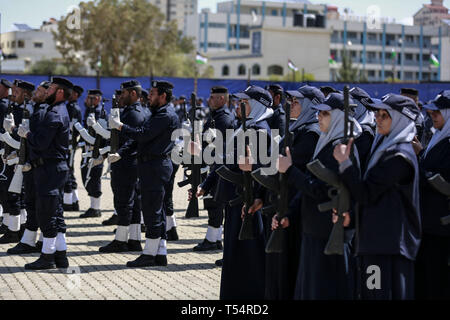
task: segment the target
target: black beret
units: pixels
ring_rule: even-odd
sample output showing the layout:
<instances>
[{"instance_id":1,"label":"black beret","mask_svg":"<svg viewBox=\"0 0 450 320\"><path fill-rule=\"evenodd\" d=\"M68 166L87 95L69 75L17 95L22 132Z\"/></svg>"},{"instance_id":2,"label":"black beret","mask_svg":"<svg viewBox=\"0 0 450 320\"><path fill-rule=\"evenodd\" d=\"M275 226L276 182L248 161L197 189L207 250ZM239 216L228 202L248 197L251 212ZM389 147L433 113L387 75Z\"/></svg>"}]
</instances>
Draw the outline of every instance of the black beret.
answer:
<instances>
[{"instance_id":1,"label":"black beret","mask_svg":"<svg viewBox=\"0 0 450 320\"><path fill-rule=\"evenodd\" d=\"M142 87L138 80L132 80L131 81L125 82L121 84L121 88L122 90L126 89L130 89L141 88L142 90Z\"/></svg>"},{"instance_id":2,"label":"black beret","mask_svg":"<svg viewBox=\"0 0 450 320\"><path fill-rule=\"evenodd\" d=\"M50 87L51 83L52 82L46 81L42 81L39 85L39 87L44 87L42 88L48 89Z\"/></svg>"},{"instance_id":3,"label":"black beret","mask_svg":"<svg viewBox=\"0 0 450 320\"><path fill-rule=\"evenodd\" d=\"M103 94L101 90L97 89L93 89L88 91L88 95L98 95L102 96Z\"/></svg>"},{"instance_id":4,"label":"black beret","mask_svg":"<svg viewBox=\"0 0 450 320\"><path fill-rule=\"evenodd\" d=\"M182 96L179 97L180 100L186 100L186 97L182 95Z\"/></svg>"},{"instance_id":5,"label":"black beret","mask_svg":"<svg viewBox=\"0 0 450 320\"><path fill-rule=\"evenodd\" d=\"M83 94L84 90L81 86L75 85L74 85L73 89L80 97Z\"/></svg>"},{"instance_id":6,"label":"black beret","mask_svg":"<svg viewBox=\"0 0 450 320\"><path fill-rule=\"evenodd\" d=\"M174 88L173 84L167 81L153 81L152 84L152 88L156 88L164 90L172 90Z\"/></svg>"},{"instance_id":7,"label":"black beret","mask_svg":"<svg viewBox=\"0 0 450 320\"><path fill-rule=\"evenodd\" d=\"M276 84L271 84L265 87L267 88L264 88L268 91L272 91L277 94L281 94L285 91L284 90L281 86L282 85Z\"/></svg>"},{"instance_id":8,"label":"black beret","mask_svg":"<svg viewBox=\"0 0 450 320\"><path fill-rule=\"evenodd\" d=\"M13 86L13 84L9 81L6 79L1 79L0 82L0 84L7 88L12 88Z\"/></svg>"},{"instance_id":9,"label":"black beret","mask_svg":"<svg viewBox=\"0 0 450 320\"><path fill-rule=\"evenodd\" d=\"M16 87L29 91L31 91L35 90L35 85L29 82L23 81L18 81L16 85Z\"/></svg>"},{"instance_id":10,"label":"black beret","mask_svg":"<svg viewBox=\"0 0 450 320\"><path fill-rule=\"evenodd\" d=\"M418 96L419 94L418 90L411 88L402 88L401 90L401 94L406 94L414 96Z\"/></svg>"},{"instance_id":11,"label":"black beret","mask_svg":"<svg viewBox=\"0 0 450 320\"><path fill-rule=\"evenodd\" d=\"M122 94L122 90L115 90L115 94L116 96L120 96Z\"/></svg>"},{"instance_id":12,"label":"black beret","mask_svg":"<svg viewBox=\"0 0 450 320\"><path fill-rule=\"evenodd\" d=\"M69 89L73 89L73 83L66 79L65 78L53 77L51 83L54 84L60 85L65 87Z\"/></svg>"},{"instance_id":13,"label":"black beret","mask_svg":"<svg viewBox=\"0 0 450 320\"><path fill-rule=\"evenodd\" d=\"M149 94L147 90L143 89L142 90L141 92L143 97L147 99L148 98L148 94Z\"/></svg>"},{"instance_id":14,"label":"black beret","mask_svg":"<svg viewBox=\"0 0 450 320\"><path fill-rule=\"evenodd\" d=\"M228 89L226 87L222 86L216 86L211 88L211 94L228 94Z\"/></svg>"}]
</instances>

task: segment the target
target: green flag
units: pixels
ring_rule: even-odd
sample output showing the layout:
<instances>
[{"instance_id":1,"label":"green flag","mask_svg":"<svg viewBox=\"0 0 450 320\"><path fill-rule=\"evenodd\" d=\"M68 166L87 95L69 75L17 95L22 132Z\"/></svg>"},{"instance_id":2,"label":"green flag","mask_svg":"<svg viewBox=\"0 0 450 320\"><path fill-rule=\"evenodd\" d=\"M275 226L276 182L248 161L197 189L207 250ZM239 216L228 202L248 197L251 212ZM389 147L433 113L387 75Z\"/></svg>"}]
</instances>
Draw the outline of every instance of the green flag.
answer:
<instances>
[{"instance_id":1,"label":"green flag","mask_svg":"<svg viewBox=\"0 0 450 320\"><path fill-rule=\"evenodd\" d=\"M430 59L430 63L432 66L439 67L440 67L440 63L436 56L433 54L432 53Z\"/></svg>"}]
</instances>

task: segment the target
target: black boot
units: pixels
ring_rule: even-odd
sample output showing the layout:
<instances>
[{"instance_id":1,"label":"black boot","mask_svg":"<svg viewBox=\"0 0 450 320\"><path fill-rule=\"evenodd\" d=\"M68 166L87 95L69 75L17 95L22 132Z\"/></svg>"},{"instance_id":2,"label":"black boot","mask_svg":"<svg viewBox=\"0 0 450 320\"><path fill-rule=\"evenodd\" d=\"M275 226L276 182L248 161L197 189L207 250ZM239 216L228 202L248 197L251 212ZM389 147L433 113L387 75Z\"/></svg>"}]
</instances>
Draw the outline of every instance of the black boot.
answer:
<instances>
[{"instance_id":1,"label":"black boot","mask_svg":"<svg viewBox=\"0 0 450 320\"><path fill-rule=\"evenodd\" d=\"M167 256L165 255L157 255L155 259L155 265L158 266L164 266L164 267L168 265L167 258Z\"/></svg>"},{"instance_id":2,"label":"black boot","mask_svg":"<svg viewBox=\"0 0 450 320\"><path fill-rule=\"evenodd\" d=\"M77 212L80 211L79 203L78 201L72 204L72 210L73 212Z\"/></svg>"},{"instance_id":3,"label":"black boot","mask_svg":"<svg viewBox=\"0 0 450 320\"><path fill-rule=\"evenodd\" d=\"M21 238L19 233L21 232L19 231L15 232L8 229L8 231L4 234L2 238L0 238L0 244L5 244L16 243L20 242Z\"/></svg>"},{"instance_id":4,"label":"black boot","mask_svg":"<svg viewBox=\"0 0 450 320\"><path fill-rule=\"evenodd\" d=\"M142 252L142 246L140 241L136 240L129 240L128 243L128 251L131 252Z\"/></svg>"},{"instance_id":5,"label":"black boot","mask_svg":"<svg viewBox=\"0 0 450 320\"><path fill-rule=\"evenodd\" d=\"M38 251L39 252L43 251L42 250L43 245L43 241L37 241L36 244L36 248Z\"/></svg>"},{"instance_id":6,"label":"black boot","mask_svg":"<svg viewBox=\"0 0 450 320\"><path fill-rule=\"evenodd\" d=\"M141 224L141 233L146 233L146 228L145 224Z\"/></svg>"},{"instance_id":7,"label":"black boot","mask_svg":"<svg viewBox=\"0 0 450 320\"><path fill-rule=\"evenodd\" d=\"M21 242L19 242L16 246L7 250L7 254L12 255L18 255L34 253L38 253L39 251L37 248Z\"/></svg>"},{"instance_id":8,"label":"black boot","mask_svg":"<svg viewBox=\"0 0 450 320\"><path fill-rule=\"evenodd\" d=\"M62 269L67 269L69 266L69 261L67 257L67 252L65 251L56 251L55 256L55 263L57 268Z\"/></svg>"},{"instance_id":9,"label":"black boot","mask_svg":"<svg viewBox=\"0 0 450 320\"><path fill-rule=\"evenodd\" d=\"M71 204L63 204L63 211L66 212L70 212L74 211L73 209L73 205Z\"/></svg>"},{"instance_id":10,"label":"black boot","mask_svg":"<svg viewBox=\"0 0 450 320\"><path fill-rule=\"evenodd\" d=\"M118 224L118 215L115 215L114 213L114 215L109 218L109 219L102 222L102 225L107 226L119 225Z\"/></svg>"},{"instance_id":11,"label":"black boot","mask_svg":"<svg viewBox=\"0 0 450 320\"><path fill-rule=\"evenodd\" d=\"M99 248L99 252L104 253L120 253L127 252L129 251L128 246L126 242L116 241L118 240L113 240L112 242L107 245L103 247Z\"/></svg>"},{"instance_id":12,"label":"black boot","mask_svg":"<svg viewBox=\"0 0 450 320\"><path fill-rule=\"evenodd\" d=\"M80 218L96 218L101 217L101 212L100 210L89 208L84 214L80 215Z\"/></svg>"},{"instance_id":13,"label":"black boot","mask_svg":"<svg viewBox=\"0 0 450 320\"><path fill-rule=\"evenodd\" d=\"M167 231L167 241L177 241L179 240L179 236L178 236L176 227L173 227L171 230Z\"/></svg>"},{"instance_id":14,"label":"black boot","mask_svg":"<svg viewBox=\"0 0 450 320\"><path fill-rule=\"evenodd\" d=\"M222 267L223 265L223 259L218 259L220 260L215 261L215 265L219 267Z\"/></svg>"},{"instance_id":15,"label":"black boot","mask_svg":"<svg viewBox=\"0 0 450 320\"><path fill-rule=\"evenodd\" d=\"M216 243L218 251L219 250L223 250L223 246L222 241L217 241Z\"/></svg>"},{"instance_id":16,"label":"black boot","mask_svg":"<svg viewBox=\"0 0 450 320\"><path fill-rule=\"evenodd\" d=\"M140 255L136 260L127 262L127 267L134 268L151 267L156 265L155 259L157 258L155 256L145 255Z\"/></svg>"},{"instance_id":17,"label":"black boot","mask_svg":"<svg viewBox=\"0 0 450 320\"><path fill-rule=\"evenodd\" d=\"M218 250L216 242L211 242L206 239L201 243L197 245L197 246L192 249L197 252L213 251Z\"/></svg>"},{"instance_id":18,"label":"black boot","mask_svg":"<svg viewBox=\"0 0 450 320\"><path fill-rule=\"evenodd\" d=\"M28 270L45 270L54 269L56 268L55 261L55 254L47 254L41 253L39 259L32 263L28 264L25 265L25 269Z\"/></svg>"},{"instance_id":19,"label":"black boot","mask_svg":"<svg viewBox=\"0 0 450 320\"><path fill-rule=\"evenodd\" d=\"M4 234L8 231L8 227L4 224L3 223L0 227L0 234Z\"/></svg>"}]
</instances>

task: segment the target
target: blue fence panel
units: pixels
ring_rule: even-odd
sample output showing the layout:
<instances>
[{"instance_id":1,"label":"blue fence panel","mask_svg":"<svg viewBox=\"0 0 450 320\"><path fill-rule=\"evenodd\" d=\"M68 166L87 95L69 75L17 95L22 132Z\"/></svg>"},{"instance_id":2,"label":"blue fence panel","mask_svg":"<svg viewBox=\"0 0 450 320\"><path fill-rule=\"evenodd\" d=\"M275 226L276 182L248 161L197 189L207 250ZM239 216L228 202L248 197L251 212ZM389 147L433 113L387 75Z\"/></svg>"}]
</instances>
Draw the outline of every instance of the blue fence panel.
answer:
<instances>
[{"instance_id":1,"label":"blue fence panel","mask_svg":"<svg viewBox=\"0 0 450 320\"><path fill-rule=\"evenodd\" d=\"M380 98L388 93L399 93L402 87L414 88L420 91L420 99L425 102L434 99L441 91L450 89L450 83L429 83L413 84L397 83L393 84L379 83L349 84L343 83L321 82L308 82L307 84L318 87L323 86L331 86L342 91L345 85L360 87L368 92L372 96L376 98ZM247 80L228 80L198 79L197 92L198 96L206 100L209 96L211 87L220 85L228 88L231 93L235 93L245 90L248 84ZM194 79L184 78L168 78L154 77L153 80L166 80L174 83L174 95L179 96L184 95L189 99L191 94L194 90ZM133 78L118 77L114 78L110 77L102 77L100 80L100 88L104 94L105 98L110 100L116 89L120 88L121 83L132 79ZM94 77L73 77L67 76L69 80L85 89L85 91L79 101L81 107L84 113L84 102L88 89L96 89L98 80ZM43 81L49 79L49 76L29 75L0 75L11 81L15 79L21 79L33 83L37 85ZM286 90L294 90L307 83L281 82L277 82ZM136 79L142 84L143 88L150 88L150 77L141 77ZM253 81L252 79L251 84L264 87L272 82L266 81ZM109 111L111 107L111 102L107 102L104 107Z\"/></svg>"}]
</instances>

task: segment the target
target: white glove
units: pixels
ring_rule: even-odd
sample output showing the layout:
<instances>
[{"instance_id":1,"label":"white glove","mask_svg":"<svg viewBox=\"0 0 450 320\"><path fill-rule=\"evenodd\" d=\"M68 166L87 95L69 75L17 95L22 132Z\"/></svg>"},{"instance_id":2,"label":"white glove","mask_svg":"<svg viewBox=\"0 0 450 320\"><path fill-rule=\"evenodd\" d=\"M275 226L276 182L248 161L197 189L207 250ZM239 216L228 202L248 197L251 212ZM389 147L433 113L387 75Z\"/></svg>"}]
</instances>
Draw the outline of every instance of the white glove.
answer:
<instances>
[{"instance_id":1,"label":"white glove","mask_svg":"<svg viewBox=\"0 0 450 320\"><path fill-rule=\"evenodd\" d=\"M93 160L93 167L95 167L102 164L104 160L103 156L99 156L98 158Z\"/></svg>"},{"instance_id":2,"label":"white glove","mask_svg":"<svg viewBox=\"0 0 450 320\"><path fill-rule=\"evenodd\" d=\"M26 139L28 134L30 131L26 126L20 125L18 131L18 135L21 137Z\"/></svg>"},{"instance_id":3,"label":"white glove","mask_svg":"<svg viewBox=\"0 0 450 320\"><path fill-rule=\"evenodd\" d=\"M3 125L4 129L10 133L12 133L12 131L15 127L14 117L10 114L8 114L5 118L3 122Z\"/></svg>"},{"instance_id":4,"label":"white glove","mask_svg":"<svg viewBox=\"0 0 450 320\"><path fill-rule=\"evenodd\" d=\"M87 118L86 122L88 127L91 127L96 124L97 120L96 122L95 115L93 114L89 114L89 116Z\"/></svg>"},{"instance_id":5,"label":"white glove","mask_svg":"<svg viewBox=\"0 0 450 320\"><path fill-rule=\"evenodd\" d=\"M110 154L108 157L108 162L111 164L119 161L120 159L121 161L121 156L119 154L115 153L116 154Z\"/></svg>"},{"instance_id":6,"label":"white glove","mask_svg":"<svg viewBox=\"0 0 450 320\"><path fill-rule=\"evenodd\" d=\"M18 152L14 151L12 152L7 156L5 160L8 161L13 159L19 156L16 155L18 154L16 153Z\"/></svg>"},{"instance_id":7,"label":"white glove","mask_svg":"<svg viewBox=\"0 0 450 320\"><path fill-rule=\"evenodd\" d=\"M109 118L109 127L112 129L120 130L123 125L123 123L118 119L117 118L110 115Z\"/></svg>"}]
</instances>

